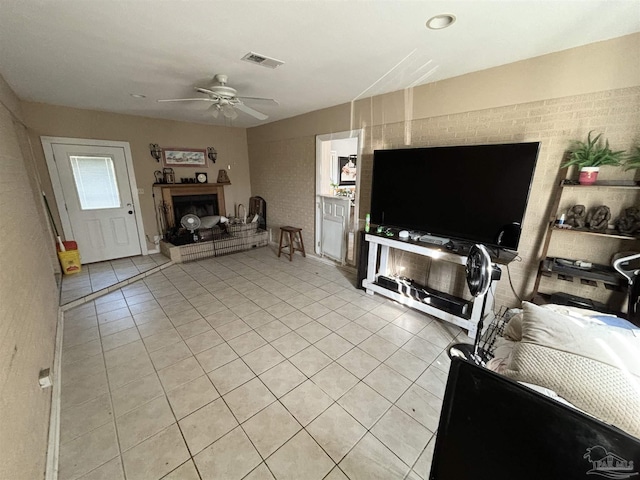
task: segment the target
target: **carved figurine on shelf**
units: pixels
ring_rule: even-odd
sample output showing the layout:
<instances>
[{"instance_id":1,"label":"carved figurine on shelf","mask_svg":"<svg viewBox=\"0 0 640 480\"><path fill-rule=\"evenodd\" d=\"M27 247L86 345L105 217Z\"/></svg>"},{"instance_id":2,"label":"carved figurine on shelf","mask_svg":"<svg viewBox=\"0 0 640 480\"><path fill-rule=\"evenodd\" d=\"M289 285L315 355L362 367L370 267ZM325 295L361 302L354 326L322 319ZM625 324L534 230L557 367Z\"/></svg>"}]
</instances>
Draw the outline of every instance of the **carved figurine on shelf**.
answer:
<instances>
[{"instance_id":1,"label":"carved figurine on shelf","mask_svg":"<svg viewBox=\"0 0 640 480\"><path fill-rule=\"evenodd\" d=\"M608 223L611 217L611 215L609 207L602 205L604 206L595 207L590 210L587 216L587 223L590 230L595 231L603 231L607 229Z\"/></svg>"},{"instance_id":2,"label":"carved figurine on shelf","mask_svg":"<svg viewBox=\"0 0 640 480\"><path fill-rule=\"evenodd\" d=\"M630 207L625 209L623 214L616 220L615 224L620 233L627 235L633 235L640 232L640 211L635 207Z\"/></svg>"},{"instance_id":3,"label":"carved figurine on shelf","mask_svg":"<svg viewBox=\"0 0 640 480\"><path fill-rule=\"evenodd\" d=\"M565 223L573 228L584 228L586 223L586 207L583 205L575 205L567 212Z\"/></svg>"},{"instance_id":4,"label":"carved figurine on shelf","mask_svg":"<svg viewBox=\"0 0 640 480\"><path fill-rule=\"evenodd\" d=\"M226 171L227 170L221 169L220 169L218 173L217 183L230 183L230 180Z\"/></svg>"},{"instance_id":5,"label":"carved figurine on shelf","mask_svg":"<svg viewBox=\"0 0 640 480\"><path fill-rule=\"evenodd\" d=\"M173 169L174 168L164 168L163 171L164 183L169 184L174 184L175 182L175 173Z\"/></svg>"}]
</instances>

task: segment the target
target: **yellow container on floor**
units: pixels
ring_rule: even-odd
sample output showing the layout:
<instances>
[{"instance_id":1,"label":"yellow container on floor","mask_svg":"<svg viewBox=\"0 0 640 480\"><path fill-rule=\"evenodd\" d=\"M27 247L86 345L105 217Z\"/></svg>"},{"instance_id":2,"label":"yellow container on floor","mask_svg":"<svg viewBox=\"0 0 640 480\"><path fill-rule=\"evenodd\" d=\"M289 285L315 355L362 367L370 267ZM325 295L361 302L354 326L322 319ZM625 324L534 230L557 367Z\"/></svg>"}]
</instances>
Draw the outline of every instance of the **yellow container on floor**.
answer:
<instances>
[{"instance_id":1,"label":"yellow container on floor","mask_svg":"<svg viewBox=\"0 0 640 480\"><path fill-rule=\"evenodd\" d=\"M77 250L57 251L62 270L65 275L69 275L79 273L81 272L81 264L79 250L75 249Z\"/></svg>"}]
</instances>

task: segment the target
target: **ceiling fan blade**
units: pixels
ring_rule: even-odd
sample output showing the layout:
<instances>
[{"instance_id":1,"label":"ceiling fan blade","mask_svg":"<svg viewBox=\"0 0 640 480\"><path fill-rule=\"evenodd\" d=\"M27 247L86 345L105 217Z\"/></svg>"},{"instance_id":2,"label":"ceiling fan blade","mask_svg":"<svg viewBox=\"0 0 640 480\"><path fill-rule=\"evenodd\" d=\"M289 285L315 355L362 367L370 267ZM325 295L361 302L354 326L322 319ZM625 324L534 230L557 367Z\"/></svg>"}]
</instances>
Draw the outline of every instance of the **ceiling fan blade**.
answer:
<instances>
[{"instance_id":1,"label":"ceiling fan blade","mask_svg":"<svg viewBox=\"0 0 640 480\"><path fill-rule=\"evenodd\" d=\"M193 89L197 92L202 93L209 95L216 96L214 97L219 97L219 95L215 92L211 90L204 88L200 87L196 87Z\"/></svg>"},{"instance_id":2,"label":"ceiling fan blade","mask_svg":"<svg viewBox=\"0 0 640 480\"><path fill-rule=\"evenodd\" d=\"M269 98L253 97L248 97L241 96L235 98L237 98L243 100L267 102L279 105L279 103L277 100Z\"/></svg>"},{"instance_id":3,"label":"ceiling fan blade","mask_svg":"<svg viewBox=\"0 0 640 480\"><path fill-rule=\"evenodd\" d=\"M205 98L186 98L182 99L161 99L156 101L161 103L166 102L173 102L192 101L200 101L213 102L217 102L217 99Z\"/></svg>"},{"instance_id":4,"label":"ceiling fan blade","mask_svg":"<svg viewBox=\"0 0 640 480\"><path fill-rule=\"evenodd\" d=\"M195 90L196 92L203 93L206 95L209 95L209 97L215 100L219 100L225 96L220 94L219 92L215 92L212 90L207 89L209 88L196 87Z\"/></svg>"},{"instance_id":5,"label":"ceiling fan blade","mask_svg":"<svg viewBox=\"0 0 640 480\"><path fill-rule=\"evenodd\" d=\"M236 110L237 109L254 117L259 120L264 120L268 119L268 115L262 113L247 106L243 104L239 104L235 105Z\"/></svg>"}]
</instances>

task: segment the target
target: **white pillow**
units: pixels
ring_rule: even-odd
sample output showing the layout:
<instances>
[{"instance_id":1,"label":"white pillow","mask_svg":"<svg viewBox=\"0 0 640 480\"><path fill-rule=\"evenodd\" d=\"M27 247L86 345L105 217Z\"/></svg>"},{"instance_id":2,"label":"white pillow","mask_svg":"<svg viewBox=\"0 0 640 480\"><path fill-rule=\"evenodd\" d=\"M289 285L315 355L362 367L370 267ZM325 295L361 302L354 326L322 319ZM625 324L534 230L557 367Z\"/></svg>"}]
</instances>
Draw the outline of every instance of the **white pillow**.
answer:
<instances>
[{"instance_id":1,"label":"white pillow","mask_svg":"<svg viewBox=\"0 0 640 480\"><path fill-rule=\"evenodd\" d=\"M221 218L220 216L216 215L212 216L205 216L201 217L201 228L211 228L220 222Z\"/></svg>"}]
</instances>

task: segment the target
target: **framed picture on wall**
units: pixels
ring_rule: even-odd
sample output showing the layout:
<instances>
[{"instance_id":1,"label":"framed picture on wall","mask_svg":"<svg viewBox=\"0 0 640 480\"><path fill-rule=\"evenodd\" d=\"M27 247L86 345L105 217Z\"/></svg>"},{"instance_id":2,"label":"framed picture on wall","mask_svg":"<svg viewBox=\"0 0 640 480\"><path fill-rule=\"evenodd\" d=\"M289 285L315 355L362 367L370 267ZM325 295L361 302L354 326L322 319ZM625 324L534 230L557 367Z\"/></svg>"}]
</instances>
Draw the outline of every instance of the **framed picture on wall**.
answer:
<instances>
[{"instance_id":1,"label":"framed picture on wall","mask_svg":"<svg viewBox=\"0 0 640 480\"><path fill-rule=\"evenodd\" d=\"M338 172L339 185L355 185L356 183L357 168L356 163L357 157L356 155L352 155L347 157L338 157Z\"/></svg>"},{"instance_id":2,"label":"framed picture on wall","mask_svg":"<svg viewBox=\"0 0 640 480\"><path fill-rule=\"evenodd\" d=\"M206 161L207 157L206 150L202 149L174 148L163 148L163 157L164 165L168 167L207 167Z\"/></svg>"}]
</instances>

